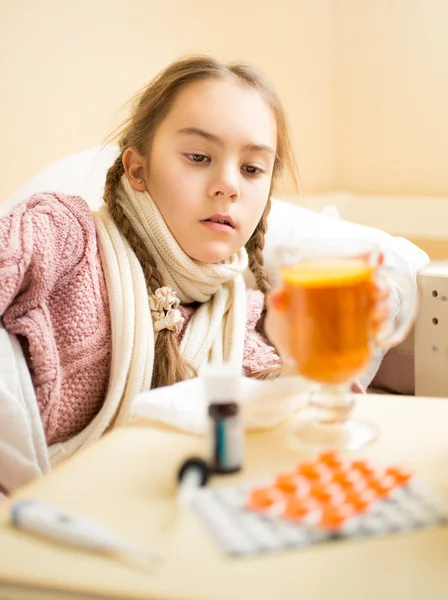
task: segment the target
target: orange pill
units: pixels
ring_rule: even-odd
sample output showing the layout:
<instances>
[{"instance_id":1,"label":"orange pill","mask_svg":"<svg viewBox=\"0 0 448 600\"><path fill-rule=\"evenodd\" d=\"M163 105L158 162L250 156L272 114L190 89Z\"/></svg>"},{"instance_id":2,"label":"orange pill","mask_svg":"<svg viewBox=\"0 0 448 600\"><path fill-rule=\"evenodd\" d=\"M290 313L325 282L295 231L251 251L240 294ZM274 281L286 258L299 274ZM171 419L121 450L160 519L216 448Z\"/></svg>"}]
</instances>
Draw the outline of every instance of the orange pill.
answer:
<instances>
[{"instance_id":1,"label":"orange pill","mask_svg":"<svg viewBox=\"0 0 448 600\"><path fill-rule=\"evenodd\" d=\"M353 508L356 513L360 513L365 512L378 497L374 491L369 489L364 490L359 492L353 492L347 493L345 499L346 503L353 507Z\"/></svg>"},{"instance_id":2,"label":"orange pill","mask_svg":"<svg viewBox=\"0 0 448 600\"><path fill-rule=\"evenodd\" d=\"M253 510L262 511L267 509L274 505L282 500L282 496L280 492L275 487L269 486L270 487L256 488L252 489L249 494L248 503L249 508Z\"/></svg>"},{"instance_id":3,"label":"orange pill","mask_svg":"<svg viewBox=\"0 0 448 600\"><path fill-rule=\"evenodd\" d=\"M332 481L337 484L341 486L344 490L349 491L359 491L366 488L366 484L365 480L363 476L360 471L355 470L345 471L334 471L332 477Z\"/></svg>"},{"instance_id":4,"label":"orange pill","mask_svg":"<svg viewBox=\"0 0 448 600\"><path fill-rule=\"evenodd\" d=\"M287 499L284 511L282 517L289 520L300 521L305 520L308 522L316 522L319 520L322 511L318 503L314 499L310 498L302 499L292 496Z\"/></svg>"},{"instance_id":5,"label":"orange pill","mask_svg":"<svg viewBox=\"0 0 448 600\"><path fill-rule=\"evenodd\" d=\"M373 462L366 460L356 460L358 461L353 461L352 465L352 469L357 470L365 476L371 476L376 475L380 472L378 468Z\"/></svg>"},{"instance_id":6,"label":"orange pill","mask_svg":"<svg viewBox=\"0 0 448 600\"><path fill-rule=\"evenodd\" d=\"M395 467L389 467L385 472L386 475L394 478L396 482L397 486L405 485L413 478L413 473L409 470L403 468Z\"/></svg>"},{"instance_id":7,"label":"orange pill","mask_svg":"<svg viewBox=\"0 0 448 600\"><path fill-rule=\"evenodd\" d=\"M310 495L321 503L326 504L330 504L334 506L340 505L344 503L345 494L343 490L338 484L331 484L325 485L319 484L315 484L311 486Z\"/></svg>"},{"instance_id":8,"label":"orange pill","mask_svg":"<svg viewBox=\"0 0 448 600\"><path fill-rule=\"evenodd\" d=\"M275 480L275 484L277 488L278 488L283 492L288 494L296 492L297 486L297 474L283 473L277 476Z\"/></svg>"},{"instance_id":9,"label":"orange pill","mask_svg":"<svg viewBox=\"0 0 448 600\"><path fill-rule=\"evenodd\" d=\"M319 522L320 526L325 529L334 531L340 529L344 524L347 520L355 514L353 507L347 504L342 505L337 507L333 507L329 506L325 507L323 511Z\"/></svg>"},{"instance_id":10,"label":"orange pill","mask_svg":"<svg viewBox=\"0 0 448 600\"><path fill-rule=\"evenodd\" d=\"M376 493L379 497L383 497L390 493L396 486L396 483L394 478L390 476L384 476L367 478L367 483L368 487Z\"/></svg>"},{"instance_id":11,"label":"orange pill","mask_svg":"<svg viewBox=\"0 0 448 600\"><path fill-rule=\"evenodd\" d=\"M305 477L314 483L319 483L324 484L331 481L331 470L325 465L320 463L312 462L301 462L297 467L297 473Z\"/></svg>"},{"instance_id":12,"label":"orange pill","mask_svg":"<svg viewBox=\"0 0 448 600\"><path fill-rule=\"evenodd\" d=\"M326 451L319 454L318 460L322 463L328 467L333 470L345 470L349 468L352 463L339 452L329 450L331 451Z\"/></svg>"}]
</instances>

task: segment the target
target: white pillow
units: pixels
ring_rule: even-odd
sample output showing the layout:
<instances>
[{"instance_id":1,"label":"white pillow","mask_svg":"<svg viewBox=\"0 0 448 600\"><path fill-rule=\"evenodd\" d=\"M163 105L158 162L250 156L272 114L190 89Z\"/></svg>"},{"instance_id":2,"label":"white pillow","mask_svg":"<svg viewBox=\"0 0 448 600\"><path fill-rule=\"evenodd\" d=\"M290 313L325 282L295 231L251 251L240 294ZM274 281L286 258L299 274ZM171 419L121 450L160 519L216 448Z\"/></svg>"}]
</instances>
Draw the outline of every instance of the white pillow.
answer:
<instances>
[{"instance_id":1,"label":"white pillow","mask_svg":"<svg viewBox=\"0 0 448 600\"><path fill-rule=\"evenodd\" d=\"M73 154L63 158L51 164L29 180L8 198L0 203L0 216L9 212L14 205L28 198L34 193L48 191L59 192L83 197L92 209L96 209L102 201L105 178L108 169L113 163L118 153L118 146L108 145L110 146L95 146L82 152Z\"/></svg>"}]
</instances>

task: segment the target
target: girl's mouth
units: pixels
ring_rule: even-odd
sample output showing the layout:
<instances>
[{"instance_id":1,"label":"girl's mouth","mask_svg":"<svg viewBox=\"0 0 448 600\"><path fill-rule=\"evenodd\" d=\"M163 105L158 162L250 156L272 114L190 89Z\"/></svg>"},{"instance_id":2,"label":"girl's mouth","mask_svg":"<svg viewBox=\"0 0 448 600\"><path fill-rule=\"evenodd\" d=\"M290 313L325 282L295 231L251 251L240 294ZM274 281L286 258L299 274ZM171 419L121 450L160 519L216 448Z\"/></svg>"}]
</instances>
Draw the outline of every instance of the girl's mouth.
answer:
<instances>
[{"instance_id":1,"label":"girl's mouth","mask_svg":"<svg viewBox=\"0 0 448 600\"><path fill-rule=\"evenodd\" d=\"M202 224L212 231L229 232L233 231L234 229L233 225L229 221L224 219L219 219L212 218L201 221Z\"/></svg>"}]
</instances>

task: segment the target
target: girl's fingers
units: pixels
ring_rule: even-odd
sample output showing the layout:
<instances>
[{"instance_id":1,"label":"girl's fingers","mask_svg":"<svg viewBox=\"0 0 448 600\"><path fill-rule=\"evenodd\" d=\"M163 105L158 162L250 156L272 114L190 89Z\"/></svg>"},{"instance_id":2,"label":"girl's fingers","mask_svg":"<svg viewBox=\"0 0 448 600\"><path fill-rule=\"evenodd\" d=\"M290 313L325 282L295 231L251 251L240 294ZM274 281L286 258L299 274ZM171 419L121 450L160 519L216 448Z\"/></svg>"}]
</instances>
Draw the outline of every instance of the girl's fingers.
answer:
<instances>
[{"instance_id":1,"label":"girl's fingers","mask_svg":"<svg viewBox=\"0 0 448 600\"><path fill-rule=\"evenodd\" d=\"M391 288L389 283L387 279L377 279L373 284L374 288L373 292L374 300L378 302L386 301L389 297Z\"/></svg>"},{"instance_id":2,"label":"girl's fingers","mask_svg":"<svg viewBox=\"0 0 448 600\"><path fill-rule=\"evenodd\" d=\"M390 321L393 313L393 308L390 299L391 286L387 279L381 278L374 281L374 286L373 295L375 304L372 313L372 320L375 333L383 333L388 331L391 325Z\"/></svg>"},{"instance_id":3,"label":"girl's fingers","mask_svg":"<svg viewBox=\"0 0 448 600\"><path fill-rule=\"evenodd\" d=\"M372 313L372 321L375 323L380 323L385 321L389 321L392 315L392 308L389 302L383 302L377 303Z\"/></svg>"},{"instance_id":4,"label":"girl's fingers","mask_svg":"<svg viewBox=\"0 0 448 600\"><path fill-rule=\"evenodd\" d=\"M285 311L286 305L286 295L284 290L274 290L269 293L266 300L266 304L269 309L281 312Z\"/></svg>"},{"instance_id":5,"label":"girl's fingers","mask_svg":"<svg viewBox=\"0 0 448 600\"><path fill-rule=\"evenodd\" d=\"M266 305L268 309L276 309L276 305L278 305L278 299L279 291L275 290L266 295Z\"/></svg>"},{"instance_id":6,"label":"girl's fingers","mask_svg":"<svg viewBox=\"0 0 448 600\"><path fill-rule=\"evenodd\" d=\"M266 297L267 312L265 320L265 333L270 341L274 346L284 361L288 355L290 329L287 317L284 312L285 306L285 293L281 290L274 290Z\"/></svg>"}]
</instances>

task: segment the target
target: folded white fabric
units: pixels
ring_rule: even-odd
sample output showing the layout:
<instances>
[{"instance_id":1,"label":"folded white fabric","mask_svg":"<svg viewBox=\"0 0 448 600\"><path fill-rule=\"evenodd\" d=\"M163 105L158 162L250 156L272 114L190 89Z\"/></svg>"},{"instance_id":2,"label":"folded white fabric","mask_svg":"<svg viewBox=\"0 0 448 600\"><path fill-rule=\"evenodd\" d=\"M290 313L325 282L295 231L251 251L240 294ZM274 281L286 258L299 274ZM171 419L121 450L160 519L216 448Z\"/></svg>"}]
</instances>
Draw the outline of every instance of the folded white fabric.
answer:
<instances>
[{"instance_id":1,"label":"folded white fabric","mask_svg":"<svg viewBox=\"0 0 448 600\"><path fill-rule=\"evenodd\" d=\"M36 397L27 365L20 344L15 336L8 334L0 322L0 425L1 429L0 442L0 484L9 494L19 487L50 470L48 452L44 432L38 408Z\"/></svg>"},{"instance_id":2,"label":"folded white fabric","mask_svg":"<svg viewBox=\"0 0 448 600\"><path fill-rule=\"evenodd\" d=\"M201 377L141 393L133 401L131 407L131 414L135 417L144 417L152 421L162 423L183 431L201 435L205 433L207 424L207 402L204 391ZM241 376L240 385L241 392L239 400L241 404L243 422L246 430L265 429L275 427L292 415L299 409L305 407L308 401L309 383L299 376L284 377L271 381L260 381Z\"/></svg>"}]
</instances>

